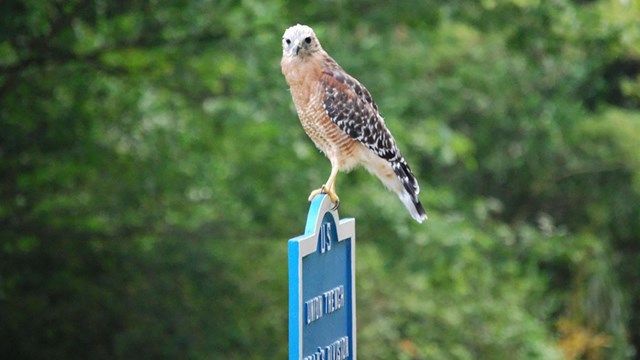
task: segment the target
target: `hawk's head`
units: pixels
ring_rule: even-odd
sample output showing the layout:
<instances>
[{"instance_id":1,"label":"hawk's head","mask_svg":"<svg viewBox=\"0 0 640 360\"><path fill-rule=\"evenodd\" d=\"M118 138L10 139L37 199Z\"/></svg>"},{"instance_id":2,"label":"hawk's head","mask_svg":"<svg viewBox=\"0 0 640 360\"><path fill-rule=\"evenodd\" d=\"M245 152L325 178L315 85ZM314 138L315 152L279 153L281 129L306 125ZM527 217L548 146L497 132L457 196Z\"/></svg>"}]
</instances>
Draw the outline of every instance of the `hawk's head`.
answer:
<instances>
[{"instance_id":1,"label":"hawk's head","mask_svg":"<svg viewBox=\"0 0 640 360\"><path fill-rule=\"evenodd\" d=\"M283 56L292 57L304 57L312 54L322 48L312 28L308 26L297 24L287 29L284 34L282 42L283 50Z\"/></svg>"}]
</instances>

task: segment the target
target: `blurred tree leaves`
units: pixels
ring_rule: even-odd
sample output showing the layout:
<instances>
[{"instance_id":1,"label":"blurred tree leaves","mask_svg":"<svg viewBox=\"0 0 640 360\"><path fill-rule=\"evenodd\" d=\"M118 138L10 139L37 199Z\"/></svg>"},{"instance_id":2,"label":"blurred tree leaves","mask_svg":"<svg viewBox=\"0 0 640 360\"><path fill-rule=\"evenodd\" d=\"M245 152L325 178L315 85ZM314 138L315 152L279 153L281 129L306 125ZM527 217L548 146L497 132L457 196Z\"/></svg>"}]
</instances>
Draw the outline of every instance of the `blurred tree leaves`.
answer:
<instances>
[{"instance_id":1,"label":"blurred tree leaves","mask_svg":"<svg viewBox=\"0 0 640 360\"><path fill-rule=\"evenodd\" d=\"M370 359L581 358L626 358L638 355L640 317L640 241L639 75L640 7L636 1L536 1L526 0L422 2L332 1L308 3L281 1L211 1L113 2L76 0L63 2L9 1L0 2L0 352L3 358L283 358L286 353L286 239L302 232L307 194L328 176L329 164L302 133L279 67L281 33L293 23L307 23L315 28L325 48L372 92L401 148L420 179L430 220L421 226L414 224L398 201L364 170L340 176L341 215L358 217L358 300L359 354Z\"/></svg>"}]
</instances>

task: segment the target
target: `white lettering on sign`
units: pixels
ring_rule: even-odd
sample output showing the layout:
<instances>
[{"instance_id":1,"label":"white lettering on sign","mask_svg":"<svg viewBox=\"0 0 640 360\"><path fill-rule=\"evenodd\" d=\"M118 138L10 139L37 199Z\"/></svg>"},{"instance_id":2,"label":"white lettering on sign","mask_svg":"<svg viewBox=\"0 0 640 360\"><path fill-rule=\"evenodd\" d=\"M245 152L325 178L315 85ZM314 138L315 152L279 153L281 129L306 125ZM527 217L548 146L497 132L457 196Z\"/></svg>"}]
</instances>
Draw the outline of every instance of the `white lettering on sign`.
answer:
<instances>
[{"instance_id":1,"label":"white lettering on sign","mask_svg":"<svg viewBox=\"0 0 640 360\"><path fill-rule=\"evenodd\" d=\"M323 316L323 307L324 309L322 298L321 296L317 296L305 302L306 318L306 323L308 324L316 320L317 320Z\"/></svg>"},{"instance_id":2,"label":"white lettering on sign","mask_svg":"<svg viewBox=\"0 0 640 360\"><path fill-rule=\"evenodd\" d=\"M343 336L329 345L322 347L318 347L314 353L305 357L304 356L304 360L343 360L349 357L349 336Z\"/></svg>"},{"instance_id":3,"label":"white lettering on sign","mask_svg":"<svg viewBox=\"0 0 640 360\"><path fill-rule=\"evenodd\" d=\"M320 253L322 254L326 252L331 250L331 223L323 223L320 229L319 237L320 247Z\"/></svg>"},{"instance_id":4,"label":"white lettering on sign","mask_svg":"<svg viewBox=\"0 0 640 360\"><path fill-rule=\"evenodd\" d=\"M308 324L321 318L324 314L328 314L337 311L345 305L345 292L343 284L334 288L305 302L306 322Z\"/></svg>"},{"instance_id":5,"label":"white lettering on sign","mask_svg":"<svg viewBox=\"0 0 640 360\"><path fill-rule=\"evenodd\" d=\"M323 294L324 305L324 312L328 314L333 312L343 307L345 299L344 292L344 286L341 285L337 287L328 291Z\"/></svg>"}]
</instances>

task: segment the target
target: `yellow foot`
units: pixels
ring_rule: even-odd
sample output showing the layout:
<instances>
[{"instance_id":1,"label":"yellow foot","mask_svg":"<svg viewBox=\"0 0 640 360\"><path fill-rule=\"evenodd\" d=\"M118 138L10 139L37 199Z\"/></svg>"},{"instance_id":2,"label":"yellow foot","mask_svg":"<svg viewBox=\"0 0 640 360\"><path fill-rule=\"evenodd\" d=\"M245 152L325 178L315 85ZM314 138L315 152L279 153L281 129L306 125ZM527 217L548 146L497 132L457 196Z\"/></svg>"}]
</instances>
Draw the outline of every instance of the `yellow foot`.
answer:
<instances>
[{"instance_id":1,"label":"yellow foot","mask_svg":"<svg viewBox=\"0 0 640 360\"><path fill-rule=\"evenodd\" d=\"M311 192L308 198L308 201L312 201L314 197L320 194L325 193L325 191L324 184L321 188L314 190Z\"/></svg>"},{"instance_id":2,"label":"yellow foot","mask_svg":"<svg viewBox=\"0 0 640 360\"><path fill-rule=\"evenodd\" d=\"M312 191L309 196L308 201L311 201L316 195L323 194L327 194L334 205L335 206L331 209L334 210L338 209L340 202L340 200L336 193L331 189L327 189L324 184L321 188Z\"/></svg>"}]
</instances>

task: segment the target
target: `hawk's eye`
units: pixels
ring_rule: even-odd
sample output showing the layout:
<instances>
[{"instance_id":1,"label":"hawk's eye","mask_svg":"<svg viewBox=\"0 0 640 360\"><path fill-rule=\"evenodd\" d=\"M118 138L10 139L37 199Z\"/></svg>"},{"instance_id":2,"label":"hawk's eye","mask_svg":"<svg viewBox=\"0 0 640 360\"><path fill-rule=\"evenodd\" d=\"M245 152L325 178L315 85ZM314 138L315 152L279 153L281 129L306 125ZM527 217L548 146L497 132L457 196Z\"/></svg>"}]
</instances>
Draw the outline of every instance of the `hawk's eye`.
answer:
<instances>
[{"instance_id":1,"label":"hawk's eye","mask_svg":"<svg viewBox=\"0 0 640 360\"><path fill-rule=\"evenodd\" d=\"M311 42L311 38L309 37L307 37L303 40L308 44Z\"/></svg>"},{"instance_id":2,"label":"hawk's eye","mask_svg":"<svg viewBox=\"0 0 640 360\"><path fill-rule=\"evenodd\" d=\"M288 45L292 42L291 41L290 39L285 39L286 44Z\"/></svg>"}]
</instances>

